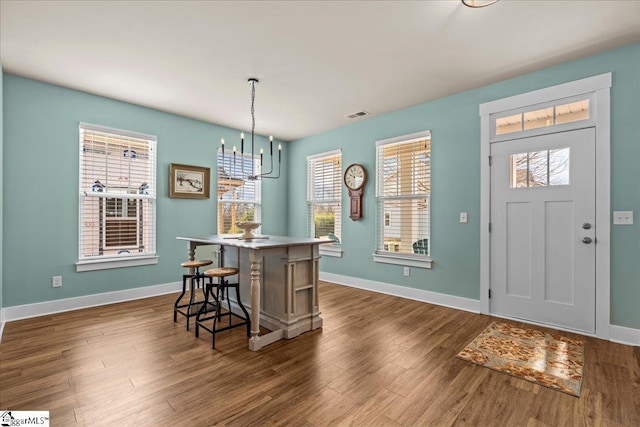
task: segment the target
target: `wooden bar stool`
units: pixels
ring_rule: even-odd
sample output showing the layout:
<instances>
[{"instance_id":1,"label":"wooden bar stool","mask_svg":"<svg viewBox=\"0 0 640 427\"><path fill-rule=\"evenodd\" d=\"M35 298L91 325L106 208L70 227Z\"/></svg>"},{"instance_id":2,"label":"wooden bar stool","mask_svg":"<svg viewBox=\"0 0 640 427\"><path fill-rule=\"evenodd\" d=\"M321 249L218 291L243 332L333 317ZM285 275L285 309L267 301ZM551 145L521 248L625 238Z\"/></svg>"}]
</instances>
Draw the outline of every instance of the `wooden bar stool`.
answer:
<instances>
[{"instance_id":1,"label":"wooden bar stool","mask_svg":"<svg viewBox=\"0 0 640 427\"><path fill-rule=\"evenodd\" d=\"M240 298L239 283L229 283L225 278L239 273L239 269L233 268L220 267L206 270L203 275L209 278L209 283L206 284L205 301L198 311L195 322L195 336L199 338L199 328L201 327L212 334L212 348L215 348L215 335L219 332L246 325L247 337L250 337L251 324L249 315ZM232 312L228 292L229 288L235 289L237 302L245 317ZM217 322L227 315L229 319L229 325L219 329ZM222 303L226 297L228 306L226 312L222 313ZM243 322L232 324L232 317L240 318ZM213 320L213 324L210 328L205 322ZM213 278L219 278L218 284L213 282ZM213 290L214 286L216 290L215 296ZM209 305L215 306L209 309Z\"/></svg>"},{"instance_id":2,"label":"wooden bar stool","mask_svg":"<svg viewBox=\"0 0 640 427\"><path fill-rule=\"evenodd\" d=\"M195 269L195 273L184 274L182 284L182 292L174 304L174 322L177 322L177 314L179 313L183 315L187 318L186 329L189 330L189 323L190 317L196 316L198 311L197 308L202 302L195 301L195 289L200 287L200 282L202 279L203 285L203 293L206 300L206 293L204 283L204 274L200 272L199 268L210 265L214 262L210 260L192 260L181 263L181 267ZM181 300L185 295L187 286L186 283L189 278L190 280L190 288L189 302L181 304Z\"/></svg>"}]
</instances>

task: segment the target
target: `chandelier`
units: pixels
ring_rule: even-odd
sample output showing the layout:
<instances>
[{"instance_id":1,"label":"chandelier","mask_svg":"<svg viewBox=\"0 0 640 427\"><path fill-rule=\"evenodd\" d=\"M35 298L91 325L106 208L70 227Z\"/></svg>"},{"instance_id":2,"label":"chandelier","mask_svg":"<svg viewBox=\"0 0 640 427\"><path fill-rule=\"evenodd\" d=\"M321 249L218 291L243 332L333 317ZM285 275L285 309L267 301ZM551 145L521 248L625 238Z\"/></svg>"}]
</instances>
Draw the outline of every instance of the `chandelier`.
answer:
<instances>
[{"instance_id":1,"label":"chandelier","mask_svg":"<svg viewBox=\"0 0 640 427\"><path fill-rule=\"evenodd\" d=\"M254 165L255 154L254 147L255 121L255 111L254 107L255 101L255 88L259 81L255 78L249 78L248 82L251 86L251 116L252 120L251 131L251 168L247 167L247 171L245 171L244 153L244 132L241 132L240 155L240 168L242 175L241 177L229 176L233 179L244 180L279 179L280 175L282 148L281 144L278 144L278 170L276 175L273 169L273 136L269 136L270 146L270 170L266 172L262 172L263 165L264 151L261 147L260 152L260 167L259 174ZM223 137L221 140L221 151L224 163L225 149L225 142ZM236 146L233 146L233 165L235 170L237 150Z\"/></svg>"}]
</instances>

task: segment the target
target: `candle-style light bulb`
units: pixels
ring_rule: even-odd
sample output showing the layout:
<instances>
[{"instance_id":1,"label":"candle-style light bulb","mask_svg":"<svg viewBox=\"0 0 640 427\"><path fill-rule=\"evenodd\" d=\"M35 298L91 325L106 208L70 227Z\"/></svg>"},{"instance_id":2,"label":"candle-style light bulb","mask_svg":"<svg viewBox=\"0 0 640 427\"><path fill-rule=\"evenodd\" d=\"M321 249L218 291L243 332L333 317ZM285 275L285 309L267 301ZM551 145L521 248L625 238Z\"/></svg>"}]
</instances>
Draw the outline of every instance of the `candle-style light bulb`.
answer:
<instances>
[{"instance_id":1,"label":"candle-style light bulb","mask_svg":"<svg viewBox=\"0 0 640 427\"><path fill-rule=\"evenodd\" d=\"M273 156L273 136L270 136L270 155Z\"/></svg>"},{"instance_id":2,"label":"candle-style light bulb","mask_svg":"<svg viewBox=\"0 0 640 427\"><path fill-rule=\"evenodd\" d=\"M233 161L235 165L236 159L236 146L233 146Z\"/></svg>"},{"instance_id":3,"label":"candle-style light bulb","mask_svg":"<svg viewBox=\"0 0 640 427\"><path fill-rule=\"evenodd\" d=\"M224 157L224 138L221 138L222 156L223 155Z\"/></svg>"},{"instance_id":4,"label":"candle-style light bulb","mask_svg":"<svg viewBox=\"0 0 640 427\"><path fill-rule=\"evenodd\" d=\"M241 132L241 154L245 153L244 152L244 132Z\"/></svg>"},{"instance_id":5,"label":"candle-style light bulb","mask_svg":"<svg viewBox=\"0 0 640 427\"><path fill-rule=\"evenodd\" d=\"M262 167L263 164L263 148L261 148L260 151L260 163Z\"/></svg>"},{"instance_id":6,"label":"candle-style light bulb","mask_svg":"<svg viewBox=\"0 0 640 427\"><path fill-rule=\"evenodd\" d=\"M278 144L279 159L279 163L281 163L281 156L282 148L281 144Z\"/></svg>"}]
</instances>

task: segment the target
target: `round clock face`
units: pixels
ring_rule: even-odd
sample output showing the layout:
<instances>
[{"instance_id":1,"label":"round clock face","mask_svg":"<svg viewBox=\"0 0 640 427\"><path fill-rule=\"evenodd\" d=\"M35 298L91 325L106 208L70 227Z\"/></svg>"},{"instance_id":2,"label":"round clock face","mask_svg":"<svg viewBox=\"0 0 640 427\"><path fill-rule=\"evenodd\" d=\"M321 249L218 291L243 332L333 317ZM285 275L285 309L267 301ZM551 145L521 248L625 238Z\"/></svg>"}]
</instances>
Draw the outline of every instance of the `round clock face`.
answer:
<instances>
[{"instance_id":1,"label":"round clock face","mask_svg":"<svg viewBox=\"0 0 640 427\"><path fill-rule=\"evenodd\" d=\"M366 181L366 172L363 166L358 164L351 164L345 171L344 180L345 184L349 189L354 190L360 189L364 185Z\"/></svg>"}]
</instances>

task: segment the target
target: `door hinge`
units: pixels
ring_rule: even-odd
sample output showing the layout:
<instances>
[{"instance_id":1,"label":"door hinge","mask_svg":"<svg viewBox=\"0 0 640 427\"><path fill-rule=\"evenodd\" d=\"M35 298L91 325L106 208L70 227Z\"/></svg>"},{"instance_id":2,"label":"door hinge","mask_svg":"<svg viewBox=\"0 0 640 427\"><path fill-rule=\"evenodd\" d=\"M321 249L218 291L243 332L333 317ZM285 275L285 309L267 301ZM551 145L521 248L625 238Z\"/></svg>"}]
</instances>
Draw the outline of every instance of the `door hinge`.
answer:
<instances>
[{"instance_id":1,"label":"door hinge","mask_svg":"<svg viewBox=\"0 0 640 427\"><path fill-rule=\"evenodd\" d=\"M490 166L492 166L493 160L492 156L488 156L489 167Z\"/></svg>"},{"instance_id":2,"label":"door hinge","mask_svg":"<svg viewBox=\"0 0 640 427\"><path fill-rule=\"evenodd\" d=\"M490 300L491 298L491 289L488 290L488 296Z\"/></svg>"},{"instance_id":3,"label":"door hinge","mask_svg":"<svg viewBox=\"0 0 640 427\"><path fill-rule=\"evenodd\" d=\"M488 226L488 230L490 234L492 231L492 223L489 223Z\"/></svg>"}]
</instances>

